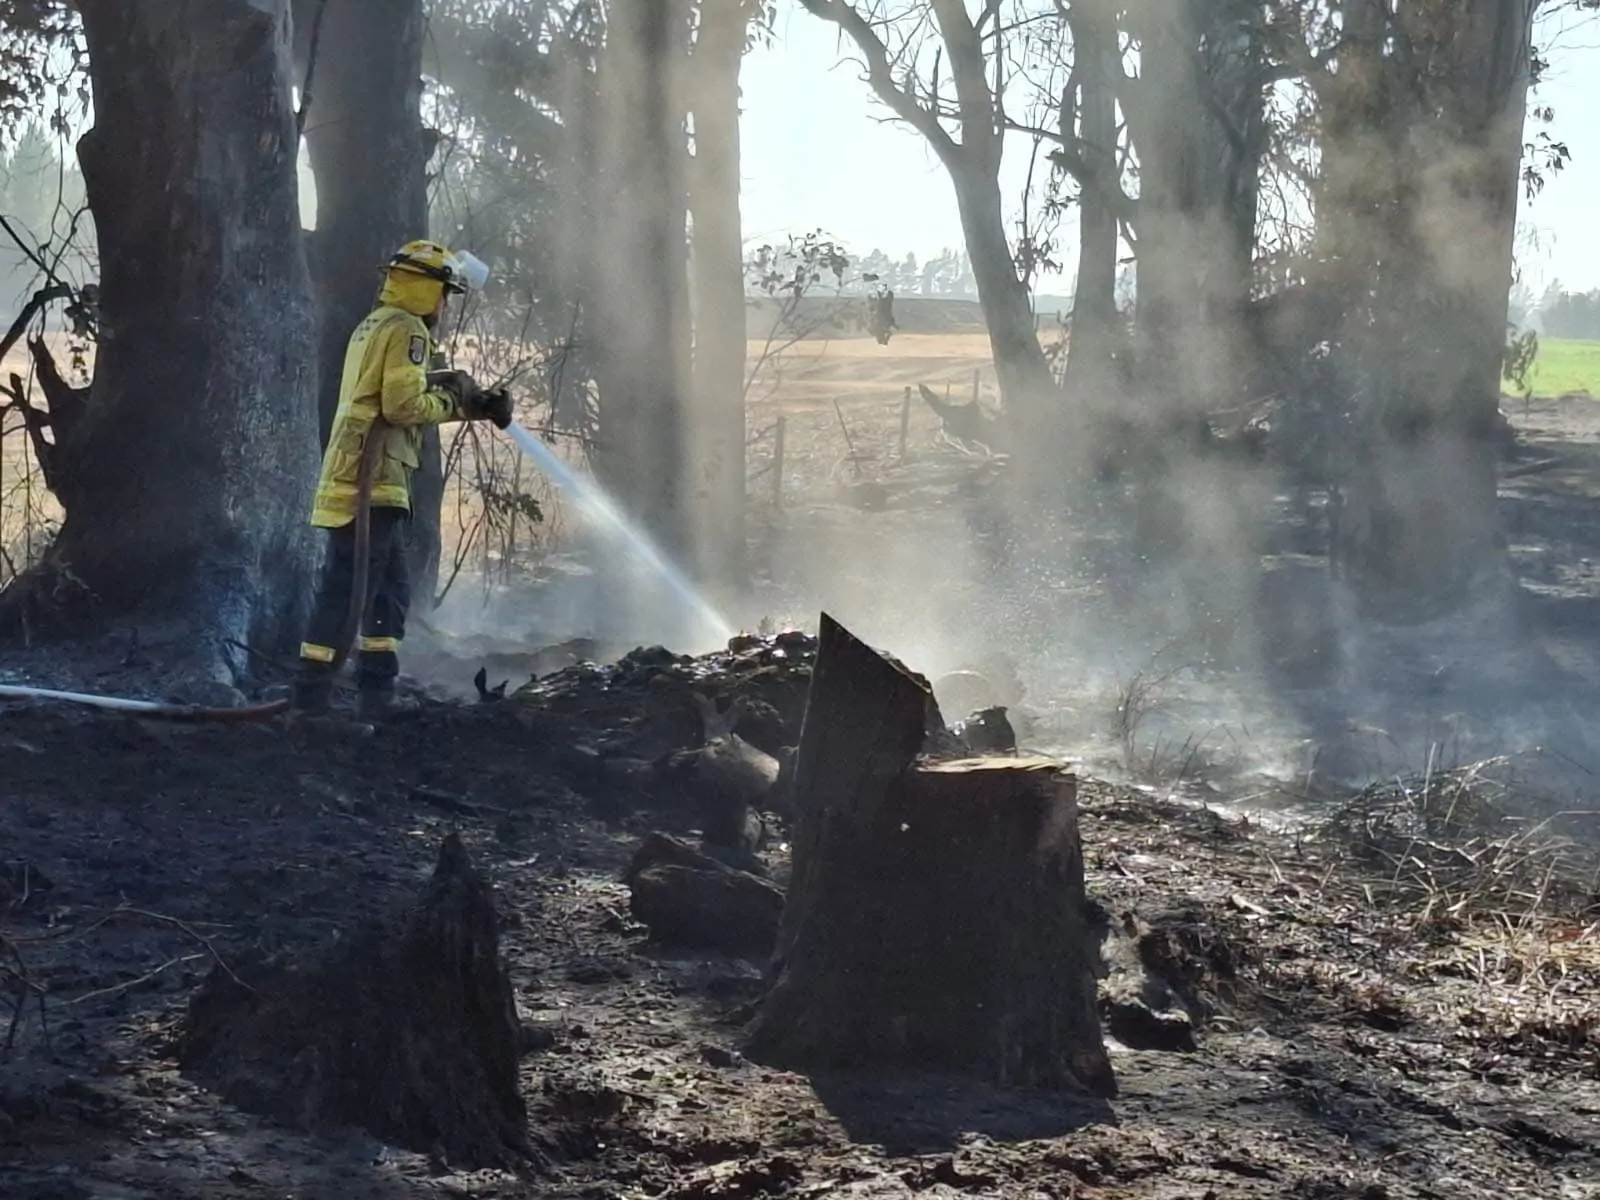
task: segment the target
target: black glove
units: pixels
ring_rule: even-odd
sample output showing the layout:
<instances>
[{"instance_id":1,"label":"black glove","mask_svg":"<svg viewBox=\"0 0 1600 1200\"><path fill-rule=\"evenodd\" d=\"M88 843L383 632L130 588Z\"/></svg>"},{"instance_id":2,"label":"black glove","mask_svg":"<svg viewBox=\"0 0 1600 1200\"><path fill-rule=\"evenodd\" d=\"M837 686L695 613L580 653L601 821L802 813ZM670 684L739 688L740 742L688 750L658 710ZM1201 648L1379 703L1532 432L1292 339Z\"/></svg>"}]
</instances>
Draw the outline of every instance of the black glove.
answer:
<instances>
[{"instance_id":1,"label":"black glove","mask_svg":"<svg viewBox=\"0 0 1600 1200\"><path fill-rule=\"evenodd\" d=\"M482 391L471 375L464 371L446 369L430 372L426 375L429 388L446 391L454 397L458 408L465 413L466 408Z\"/></svg>"},{"instance_id":2,"label":"black glove","mask_svg":"<svg viewBox=\"0 0 1600 1200\"><path fill-rule=\"evenodd\" d=\"M461 416L468 421L490 420L500 429L505 430L513 421L513 404L509 392L503 387L497 387L486 391L475 387L470 396L463 398L460 408Z\"/></svg>"}]
</instances>

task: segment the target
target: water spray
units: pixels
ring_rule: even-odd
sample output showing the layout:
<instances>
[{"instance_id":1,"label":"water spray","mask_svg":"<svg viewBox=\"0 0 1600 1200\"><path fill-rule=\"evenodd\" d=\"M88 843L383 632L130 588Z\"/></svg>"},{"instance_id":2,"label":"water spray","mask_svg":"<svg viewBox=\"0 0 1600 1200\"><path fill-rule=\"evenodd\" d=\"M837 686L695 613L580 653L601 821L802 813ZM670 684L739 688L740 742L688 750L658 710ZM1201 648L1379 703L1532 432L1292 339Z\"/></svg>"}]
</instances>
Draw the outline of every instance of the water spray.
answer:
<instances>
[{"instance_id":1,"label":"water spray","mask_svg":"<svg viewBox=\"0 0 1600 1200\"><path fill-rule=\"evenodd\" d=\"M626 517L599 485L561 459L544 441L514 421L504 430L522 452L531 460L586 513L598 519L604 533L634 560L663 582L704 627L724 641L734 633L729 624L701 594L683 572L655 546L648 536Z\"/></svg>"}]
</instances>

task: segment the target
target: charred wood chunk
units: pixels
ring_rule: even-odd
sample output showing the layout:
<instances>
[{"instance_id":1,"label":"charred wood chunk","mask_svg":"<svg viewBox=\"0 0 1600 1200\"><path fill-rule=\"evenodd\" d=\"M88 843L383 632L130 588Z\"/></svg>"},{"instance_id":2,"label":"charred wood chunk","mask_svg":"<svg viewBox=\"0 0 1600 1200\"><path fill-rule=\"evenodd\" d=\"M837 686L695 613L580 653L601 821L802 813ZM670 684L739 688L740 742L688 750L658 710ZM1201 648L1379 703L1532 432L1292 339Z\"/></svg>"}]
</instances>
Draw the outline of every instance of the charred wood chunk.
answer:
<instances>
[{"instance_id":1,"label":"charred wood chunk","mask_svg":"<svg viewBox=\"0 0 1600 1200\"><path fill-rule=\"evenodd\" d=\"M654 939L664 945L741 954L765 955L773 948L784 903L784 892L769 881L702 853L681 840L657 832L646 839L635 856L627 875L632 915L649 928Z\"/></svg>"},{"instance_id":2,"label":"charred wood chunk","mask_svg":"<svg viewBox=\"0 0 1600 1200\"><path fill-rule=\"evenodd\" d=\"M191 1001L179 1048L179 1063L192 1077L240 1107L305 1129L356 1125L394 1145L439 1156L455 1167L527 1168L542 1161L529 1140L517 1066L526 1043L498 949L498 919L489 886L471 865L461 841L453 834L443 844L433 877L416 901L303 962L261 962L232 971L218 966Z\"/></svg>"},{"instance_id":3,"label":"charred wood chunk","mask_svg":"<svg viewBox=\"0 0 1600 1200\"><path fill-rule=\"evenodd\" d=\"M1059 1088L1085 1087L1104 1097L1116 1093L1095 1007L1097 945L1088 925L1074 778L1049 759L996 759L918 762L928 693L924 684L862 644L825 615L821 650L796 767L794 868L769 992L751 1032L751 1055L802 1069L866 1065L943 1068L1002 1083Z\"/></svg>"}]
</instances>

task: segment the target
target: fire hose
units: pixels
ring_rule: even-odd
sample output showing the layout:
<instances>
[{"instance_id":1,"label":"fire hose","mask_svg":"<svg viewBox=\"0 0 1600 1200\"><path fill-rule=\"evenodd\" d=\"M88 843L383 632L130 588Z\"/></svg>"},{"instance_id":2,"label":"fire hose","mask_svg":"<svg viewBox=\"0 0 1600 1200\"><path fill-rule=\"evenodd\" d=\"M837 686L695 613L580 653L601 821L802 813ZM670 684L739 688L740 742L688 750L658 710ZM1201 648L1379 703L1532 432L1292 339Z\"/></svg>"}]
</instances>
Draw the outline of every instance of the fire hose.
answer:
<instances>
[{"instance_id":1,"label":"fire hose","mask_svg":"<svg viewBox=\"0 0 1600 1200\"><path fill-rule=\"evenodd\" d=\"M34 699L53 700L153 719L201 723L237 724L266 721L290 709L290 700L282 699L246 707L218 707L172 704L17 685L0 685L0 699ZM388 424L377 416L368 432L358 468L354 536L354 557L350 604L335 649L332 672L341 669L355 640L364 611L370 573L371 496L376 468Z\"/></svg>"}]
</instances>

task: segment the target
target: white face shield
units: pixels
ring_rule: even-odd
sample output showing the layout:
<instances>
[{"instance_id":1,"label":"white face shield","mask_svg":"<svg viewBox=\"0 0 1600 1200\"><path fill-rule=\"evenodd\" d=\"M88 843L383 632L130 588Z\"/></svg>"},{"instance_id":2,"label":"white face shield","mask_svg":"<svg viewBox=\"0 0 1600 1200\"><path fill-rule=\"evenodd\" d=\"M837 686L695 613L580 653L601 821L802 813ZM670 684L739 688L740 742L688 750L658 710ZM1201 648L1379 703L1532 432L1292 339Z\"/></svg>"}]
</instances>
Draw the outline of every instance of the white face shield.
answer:
<instances>
[{"instance_id":1,"label":"white face shield","mask_svg":"<svg viewBox=\"0 0 1600 1200\"><path fill-rule=\"evenodd\" d=\"M450 257L450 266L454 277L460 280L468 291L481 291L489 279L490 269L484 262L468 251L456 251Z\"/></svg>"}]
</instances>

